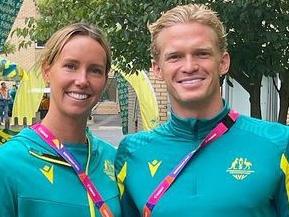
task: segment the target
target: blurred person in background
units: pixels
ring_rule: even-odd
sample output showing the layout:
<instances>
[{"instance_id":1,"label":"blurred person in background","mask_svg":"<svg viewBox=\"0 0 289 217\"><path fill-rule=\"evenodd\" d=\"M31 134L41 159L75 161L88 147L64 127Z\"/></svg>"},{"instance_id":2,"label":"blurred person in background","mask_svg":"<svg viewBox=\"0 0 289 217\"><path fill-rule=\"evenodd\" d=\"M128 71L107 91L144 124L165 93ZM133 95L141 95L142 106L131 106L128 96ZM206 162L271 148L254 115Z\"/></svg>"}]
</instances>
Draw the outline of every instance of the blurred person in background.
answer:
<instances>
[{"instance_id":1,"label":"blurred person in background","mask_svg":"<svg viewBox=\"0 0 289 217\"><path fill-rule=\"evenodd\" d=\"M5 123L5 122L8 118L8 114L9 106L8 108L10 98L9 96L8 89L6 83L7 82L3 82L5 81L1 82L0 93L0 119L1 123Z\"/></svg>"}]
</instances>

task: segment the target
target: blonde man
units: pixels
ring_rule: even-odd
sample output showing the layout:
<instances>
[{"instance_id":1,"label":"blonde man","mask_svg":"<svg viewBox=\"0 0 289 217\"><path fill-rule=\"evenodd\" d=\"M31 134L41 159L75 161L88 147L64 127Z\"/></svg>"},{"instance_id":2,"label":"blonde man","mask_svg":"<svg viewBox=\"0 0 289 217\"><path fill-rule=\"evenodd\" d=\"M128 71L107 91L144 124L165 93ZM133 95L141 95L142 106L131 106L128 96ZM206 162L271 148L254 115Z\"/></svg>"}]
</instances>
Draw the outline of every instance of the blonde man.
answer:
<instances>
[{"instance_id":1,"label":"blonde man","mask_svg":"<svg viewBox=\"0 0 289 217\"><path fill-rule=\"evenodd\" d=\"M280 124L262 121L241 115L230 109L229 105L222 99L220 91L220 77L228 72L230 61L230 57L227 51L226 33L222 24L215 12L203 5L190 4L176 7L163 14L157 21L150 26L150 30L152 37L152 44L151 48L153 59L152 67L155 74L166 82L172 109L170 118L166 123L151 131L128 136L121 142L115 163L121 194L121 202L125 216L164 217L174 217L178 216L191 217L289 217L288 188L288 178L289 174L288 155L289 128Z\"/></svg>"}]
</instances>

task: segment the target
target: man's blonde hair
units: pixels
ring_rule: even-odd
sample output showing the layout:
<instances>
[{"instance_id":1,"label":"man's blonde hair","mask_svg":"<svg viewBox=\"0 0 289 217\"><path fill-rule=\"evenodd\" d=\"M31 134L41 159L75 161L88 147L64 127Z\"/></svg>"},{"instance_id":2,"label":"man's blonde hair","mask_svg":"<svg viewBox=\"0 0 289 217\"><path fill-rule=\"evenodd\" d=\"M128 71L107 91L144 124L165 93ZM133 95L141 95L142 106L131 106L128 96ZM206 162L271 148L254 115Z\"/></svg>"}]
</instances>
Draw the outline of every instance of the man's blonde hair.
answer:
<instances>
[{"instance_id":1,"label":"man's blonde hair","mask_svg":"<svg viewBox=\"0 0 289 217\"><path fill-rule=\"evenodd\" d=\"M217 45L222 53L227 50L227 42L225 29L216 12L204 5L192 4L185 5L178 6L166 12L155 22L149 25L149 30L151 34L151 54L154 60L158 60L159 56L159 51L158 44L157 40L160 33L163 29L182 23L186 23L197 22L208 26L213 29L217 36Z\"/></svg>"},{"instance_id":2,"label":"man's blonde hair","mask_svg":"<svg viewBox=\"0 0 289 217\"><path fill-rule=\"evenodd\" d=\"M110 70L111 66L111 51L110 46L103 32L98 28L94 26L83 23L75 23L64 27L53 34L47 42L45 46L44 51L41 56L39 61L38 66L39 67L46 65L52 65L58 58L63 48L68 41L74 37L80 35L89 37L93 39L99 43L104 50L106 54L106 76Z\"/></svg>"}]
</instances>

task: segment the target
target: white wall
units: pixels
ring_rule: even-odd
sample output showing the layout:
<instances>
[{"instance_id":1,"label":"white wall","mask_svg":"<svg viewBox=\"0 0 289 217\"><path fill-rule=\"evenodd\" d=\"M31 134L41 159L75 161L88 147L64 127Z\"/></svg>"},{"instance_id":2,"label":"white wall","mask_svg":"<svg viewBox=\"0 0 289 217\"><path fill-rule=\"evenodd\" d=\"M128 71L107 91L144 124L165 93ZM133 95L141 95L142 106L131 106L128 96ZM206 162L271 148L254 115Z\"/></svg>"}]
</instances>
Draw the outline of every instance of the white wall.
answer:
<instances>
[{"instance_id":1,"label":"white wall","mask_svg":"<svg viewBox=\"0 0 289 217\"><path fill-rule=\"evenodd\" d=\"M262 119L266 120L277 121L277 113L279 106L279 98L276 90L273 85L272 78L263 77L262 81L261 94L261 105ZM228 85L225 80L222 89L222 93L223 97L228 101L231 107L235 109L242 114L250 116L250 108L249 95L247 91L239 84L234 80L230 79L233 84L233 88Z\"/></svg>"}]
</instances>

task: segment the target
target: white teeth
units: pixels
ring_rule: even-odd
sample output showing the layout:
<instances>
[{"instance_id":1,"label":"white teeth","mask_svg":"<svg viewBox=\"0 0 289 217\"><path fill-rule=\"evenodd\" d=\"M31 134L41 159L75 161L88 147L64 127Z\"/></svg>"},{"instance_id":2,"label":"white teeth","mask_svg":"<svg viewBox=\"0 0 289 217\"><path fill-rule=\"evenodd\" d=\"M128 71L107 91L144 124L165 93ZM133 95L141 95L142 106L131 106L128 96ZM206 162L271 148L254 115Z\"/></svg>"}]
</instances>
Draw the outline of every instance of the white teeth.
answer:
<instances>
[{"instance_id":1,"label":"white teeth","mask_svg":"<svg viewBox=\"0 0 289 217\"><path fill-rule=\"evenodd\" d=\"M181 81L181 83L186 84L192 84L200 81L203 79L194 79L190 80L187 80Z\"/></svg>"},{"instance_id":2,"label":"white teeth","mask_svg":"<svg viewBox=\"0 0 289 217\"><path fill-rule=\"evenodd\" d=\"M69 92L68 95L73 98L79 100L87 99L88 97L88 95L86 94L82 94L73 92Z\"/></svg>"}]
</instances>

